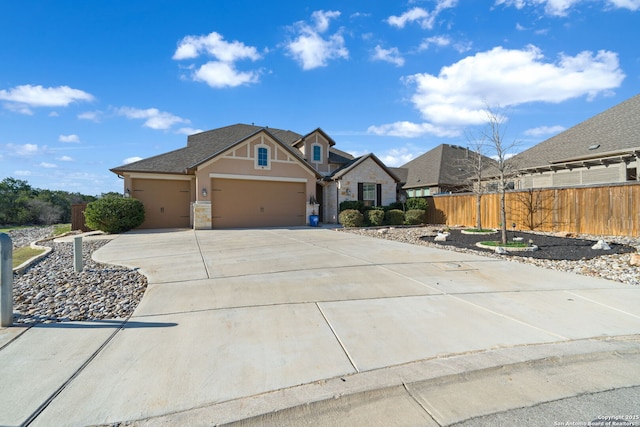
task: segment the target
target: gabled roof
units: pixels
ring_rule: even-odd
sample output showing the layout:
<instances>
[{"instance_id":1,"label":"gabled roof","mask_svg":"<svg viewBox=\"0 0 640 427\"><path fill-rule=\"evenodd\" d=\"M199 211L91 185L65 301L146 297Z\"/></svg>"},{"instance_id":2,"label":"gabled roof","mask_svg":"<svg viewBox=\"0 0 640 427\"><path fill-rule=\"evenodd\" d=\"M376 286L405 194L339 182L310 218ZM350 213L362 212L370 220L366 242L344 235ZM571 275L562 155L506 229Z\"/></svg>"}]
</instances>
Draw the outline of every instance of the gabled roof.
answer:
<instances>
[{"instance_id":1,"label":"gabled roof","mask_svg":"<svg viewBox=\"0 0 640 427\"><path fill-rule=\"evenodd\" d=\"M329 163L338 164L346 164L353 160L354 156L350 154L330 146L329 151Z\"/></svg>"},{"instance_id":2,"label":"gabled roof","mask_svg":"<svg viewBox=\"0 0 640 427\"><path fill-rule=\"evenodd\" d=\"M610 158L640 151L640 95L637 95L579 124L520 153L509 160L518 170L535 169L553 169L554 163L558 169L563 164L574 164L591 159Z\"/></svg>"},{"instance_id":3,"label":"gabled roof","mask_svg":"<svg viewBox=\"0 0 640 427\"><path fill-rule=\"evenodd\" d=\"M459 186L465 184L465 181L474 173L469 164L472 160L469 156L470 152L467 148L455 145L442 144L401 166L401 169L406 169L407 173L404 188L432 187L433 186ZM485 156L487 166L495 161Z\"/></svg>"},{"instance_id":4,"label":"gabled roof","mask_svg":"<svg viewBox=\"0 0 640 427\"><path fill-rule=\"evenodd\" d=\"M390 176L397 182L400 182L399 178L383 163L372 153L370 153L359 157L352 160L343 166L339 168L324 179L330 181L339 179L350 171L351 171L368 159L371 159L375 162Z\"/></svg>"},{"instance_id":5,"label":"gabled roof","mask_svg":"<svg viewBox=\"0 0 640 427\"><path fill-rule=\"evenodd\" d=\"M237 124L188 136L187 147L182 148L111 169L114 173L129 172L147 172L160 173L183 174L189 173L189 170L196 167L235 145L242 142L256 134L263 131L282 144L282 146L303 163L307 165L295 150L290 147L291 142L300 138L300 135L290 131L242 124Z\"/></svg>"},{"instance_id":6,"label":"gabled roof","mask_svg":"<svg viewBox=\"0 0 640 427\"><path fill-rule=\"evenodd\" d=\"M314 133L318 132L319 133L329 142L330 147L335 145L336 144L334 140L325 132L319 127L314 130L303 136L298 137L298 139L292 142L291 145L296 146L303 142L304 140Z\"/></svg>"}]
</instances>

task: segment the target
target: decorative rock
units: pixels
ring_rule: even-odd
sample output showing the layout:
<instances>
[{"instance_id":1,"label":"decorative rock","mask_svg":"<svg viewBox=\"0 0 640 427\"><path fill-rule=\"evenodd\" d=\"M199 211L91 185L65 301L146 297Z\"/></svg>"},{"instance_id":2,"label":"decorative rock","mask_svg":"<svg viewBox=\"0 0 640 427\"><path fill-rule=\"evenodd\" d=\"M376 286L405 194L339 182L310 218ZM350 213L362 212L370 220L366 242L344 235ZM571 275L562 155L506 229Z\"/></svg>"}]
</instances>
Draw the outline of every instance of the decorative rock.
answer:
<instances>
[{"instance_id":1,"label":"decorative rock","mask_svg":"<svg viewBox=\"0 0 640 427\"><path fill-rule=\"evenodd\" d=\"M524 240L524 238L522 237L515 237L514 236L513 241L519 242Z\"/></svg>"},{"instance_id":2,"label":"decorative rock","mask_svg":"<svg viewBox=\"0 0 640 427\"><path fill-rule=\"evenodd\" d=\"M128 268L103 265L97 263L91 259L92 252L107 243L107 241L83 241L83 254L85 269L79 273L75 272L73 266L73 247L71 243L55 243L51 241L44 243L54 250L45 258L29 267L20 274L14 274L14 310L17 314L14 319L14 323L54 322L125 318L130 316L144 294L147 284L146 277ZM22 230L23 241L28 238L39 239L44 237Z\"/></svg>"},{"instance_id":3,"label":"decorative rock","mask_svg":"<svg viewBox=\"0 0 640 427\"><path fill-rule=\"evenodd\" d=\"M379 229L378 232L380 234L388 234L389 230L387 229Z\"/></svg>"},{"instance_id":4,"label":"decorative rock","mask_svg":"<svg viewBox=\"0 0 640 427\"><path fill-rule=\"evenodd\" d=\"M591 249L596 250L611 250L610 246L603 240L598 240L598 242L591 247Z\"/></svg>"},{"instance_id":5,"label":"decorative rock","mask_svg":"<svg viewBox=\"0 0 640 427\"><path fill-rule=\"evenodd\" d=\"M640 254L636 253L630 255L629 265L633 266L640 267Z\"/></svg>"},{"instance_id":6,"label":"decorative rock","mask_svg":"<svg viewBox=\"0 0 640 427\"><path fill-rule=\"evenodd\" d=\"M449 234L443 233L438 233L434 239L435 242L443 242L447 240L447 235Z\"/></svg>"},{"instance_id":7,"label":"decorative rock","mask_svg":"<svg viewBox=\"0 0 640 427\"><path fill-rule=\"evenodd\" d=\"M495 248L495 253L500 255L504 255L508 253L508 251L503 247L499 246Z\"/></svg>"}]
</instances>

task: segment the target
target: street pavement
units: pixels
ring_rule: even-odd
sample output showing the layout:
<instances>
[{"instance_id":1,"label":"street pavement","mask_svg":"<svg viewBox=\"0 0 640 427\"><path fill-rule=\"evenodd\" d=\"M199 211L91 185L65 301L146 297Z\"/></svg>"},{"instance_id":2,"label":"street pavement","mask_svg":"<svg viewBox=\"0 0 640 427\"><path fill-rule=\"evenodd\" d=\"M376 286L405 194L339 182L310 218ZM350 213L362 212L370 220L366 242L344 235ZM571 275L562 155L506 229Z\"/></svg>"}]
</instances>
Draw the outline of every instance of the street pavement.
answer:
<instances>
[{"instance_id":1,"label":"street pavement","mask_svg":"<svg viewBox=\"0 0 640 427\"><path fill-rule=\"evenodd\" d=\"M640 404L630 397L622 407L608 406L607 393L637 393L640 377L640 288L604 280L544 269L520 263L366 237L323 228L286 228L249 230L164 230L138 231L122 234L94 253L95 261L137 268L150 279L148 290L130 320L75 322L0 329L0 383L6 392L0 402L0 425L64 426L100 425L124 422L139 426L236 424L241 425L563 425L570 420L587 423L600 417L624 416L639 425ZM592 405L592 413L549 415L548 405L589 397L605 406ZM493 417L511 416L509 423Z\"/></svg>"}]
</instances>

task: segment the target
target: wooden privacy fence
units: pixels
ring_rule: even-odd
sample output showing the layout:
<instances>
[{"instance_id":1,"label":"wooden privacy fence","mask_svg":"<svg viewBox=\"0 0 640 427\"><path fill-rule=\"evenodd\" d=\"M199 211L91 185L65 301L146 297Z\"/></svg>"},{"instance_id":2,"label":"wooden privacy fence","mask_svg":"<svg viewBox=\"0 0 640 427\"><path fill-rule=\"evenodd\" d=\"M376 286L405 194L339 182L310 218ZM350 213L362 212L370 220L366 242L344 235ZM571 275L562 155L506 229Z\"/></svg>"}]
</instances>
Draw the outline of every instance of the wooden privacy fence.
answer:
<instances>
[{"instance_id":1,"label":"wooden privacy fence","mask_svg":"<svg viewBox=\"0 0 640 427\"><path fill-rule=\"evenodd\" d=\"M84 232L92 231L93 230L86 226L84 214L85 209L88 204L74 204L70 207L72 208L71 217L72 226L72 230L80 230Z\"/></svg>"},{"instance_id":2,"label":"wooden privacy fence","mask_svg":"<svg viewBox=\"0 0 640 427\"><path fill-rule=\"evenodd\" d=\"M580 188L537 189L506 192L507 229L512 229L514 223L517 230L562 231L580 234L632 236L640 236L640 183ZM476 196L472 194L452 194L427 197L428 205L427 219L429 223L437 224L476 226ZM500 228L500 195L496 193L482 195L481 206L482 228Z\"/></svg>"}]
</instances>

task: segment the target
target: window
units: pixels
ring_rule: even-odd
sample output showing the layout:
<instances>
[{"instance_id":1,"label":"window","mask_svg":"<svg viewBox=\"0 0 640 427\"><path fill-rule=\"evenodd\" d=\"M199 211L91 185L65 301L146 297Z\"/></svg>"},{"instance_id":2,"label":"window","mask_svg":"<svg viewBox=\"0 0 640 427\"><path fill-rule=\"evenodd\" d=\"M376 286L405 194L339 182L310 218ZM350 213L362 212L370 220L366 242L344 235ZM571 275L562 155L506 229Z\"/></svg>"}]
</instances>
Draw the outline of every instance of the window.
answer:
<instances>
[{"instance_id":1,"label":"window","mask_svg":"<svg viewBox=\"0 0 640 427\"><path fill-rule=\"evenodd\" d=\"M260 166L264 167L268 166L268 152L267 148L263 147L259 147L258 150L258 166Z\"/></svg>"},{"instance_id":2,"label":"window","mask_svg":"<svg viewBox=\"0 0 640 427\"><path fill-rule=\"evenodd\" d=\"M322 147L319 145L314 144L312 148L312 161L316 163L318 163L322 162Z\"/></svg>"},{"instance_id":3,"label":"window","mask_svg":"<svg viewBox=\"0 0 640 427\"><path fill-rule=\"evenodd\" d=\"M381 192L382 188L381 184L369 183L358 183L358 200L362 202L367 206L381 206Z\"/></svg>"},{"instance_id":4,"label":"window","mask_svg":"<svg viewBox=\"0 0 640 427\"><path fill-rule=\"evenodd\" d=\"M269 160L270 156L270 150L268 146L264 145L258 145L255 149L255 169L270 169L270 164Z\"/></svg>"}]
</instances>

